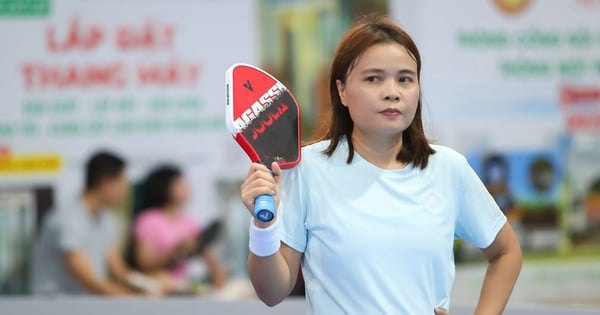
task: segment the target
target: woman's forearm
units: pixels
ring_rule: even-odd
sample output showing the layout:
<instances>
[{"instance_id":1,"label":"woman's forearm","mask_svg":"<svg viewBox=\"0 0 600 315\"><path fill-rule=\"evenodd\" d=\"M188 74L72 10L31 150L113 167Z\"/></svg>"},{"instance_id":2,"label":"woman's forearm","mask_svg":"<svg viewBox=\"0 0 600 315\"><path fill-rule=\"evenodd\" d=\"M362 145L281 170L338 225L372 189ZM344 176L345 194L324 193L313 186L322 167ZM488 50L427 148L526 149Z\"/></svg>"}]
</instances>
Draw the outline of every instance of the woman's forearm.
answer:
<instances>
[{"instance_id":1,"label":"woman's forearm","mask_svg":"<svg viewBox=\"0 0 600 315\"><path fill-rule=\"evenodd\" d=\"M493 259L489 263L481 291L479 300L475 311L475 315L489 315L502 314L515 284L521 268L522 261L522 257L520 249L508 252Z\"/></svg>"},{"instance_id":2,"label":"woman's forearm","mask_svg":"<svg viewBox=\"0 0 600 315\"><path fill-rule=\"evenodd\" d=\"M273 255L266 257L261 257L250 253L249 257L248 266L249 275L258 297L267 305L273 306L281 302L291 291L296 281L299 268L301 254L282 243L278 252Z\"/></svg>"},{"instance_id":3,"label":"woman's forearm","mask_svg":"<svg viewBox=\"0 0 600 315\"><path fill-rule=\"evenodd\" d=\"M274 306L281 302L290 292L296 277L291 275L286 262L280 252L277 253L268 257L260 257L251 253L249 256L248 267L249 275L258 297L269 306Z\"/></svg>"}]
</instances>

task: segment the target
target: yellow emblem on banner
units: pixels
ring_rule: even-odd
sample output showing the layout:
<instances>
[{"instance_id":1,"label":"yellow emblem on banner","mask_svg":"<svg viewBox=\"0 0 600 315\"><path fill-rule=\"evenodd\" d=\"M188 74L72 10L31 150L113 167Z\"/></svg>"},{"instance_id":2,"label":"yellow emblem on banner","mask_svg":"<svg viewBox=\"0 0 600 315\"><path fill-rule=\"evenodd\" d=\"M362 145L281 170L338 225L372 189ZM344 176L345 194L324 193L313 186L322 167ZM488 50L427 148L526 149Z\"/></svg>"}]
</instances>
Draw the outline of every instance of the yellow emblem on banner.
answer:
<instances>
[{"instance_id":1,"label":"yellow emblem on banner","mask_svg":"<svg viewBox=\"0 0 600 315\"><path fill-rule=\"evenodd\" d=\"M531 1L529 0L494 0L494 2L499 9L504 12L510 14L514 14L523 12L528 6L529 5Z\"/></svg>"},{"instance_id":2,"label":"yellow emblem on banner","mask_svg":"<svg viewBox=\"0 0 600 315\"><path fill-rule=\"evenodd\" d=\"M0 154L0 176L5 175L32 175L42 173L55 173L61 170L62 166L62 157L58 154L16 154L7 153L3 154Z\"/></svg>"}]
</instances>

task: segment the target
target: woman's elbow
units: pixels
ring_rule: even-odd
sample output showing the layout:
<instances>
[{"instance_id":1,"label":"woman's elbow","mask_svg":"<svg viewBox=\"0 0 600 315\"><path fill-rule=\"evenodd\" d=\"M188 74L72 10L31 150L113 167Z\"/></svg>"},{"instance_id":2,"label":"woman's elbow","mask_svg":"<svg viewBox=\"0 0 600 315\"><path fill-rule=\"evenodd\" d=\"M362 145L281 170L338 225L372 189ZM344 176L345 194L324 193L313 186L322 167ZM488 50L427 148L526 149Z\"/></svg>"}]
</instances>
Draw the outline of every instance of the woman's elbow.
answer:
<instances>
[{"instance_id":1,"label":"woman's elbow","mask_svg":"<svg viewBox=\"0 0 600 315\"><path fill-rule=\"evenodd\" d=\"M284 293L281 287L277 288L277 284L271 283L266 283L255 278L250 273L250 279L255 290L256 295L266 306L273 307L279 304L285 299L289 292Z\"/></svg>"},{"instance_id":2,"label":"woman's elbow","mask_svg":"<svg viewBox=\"0 0 600 315\"><path fill-rule=\"evenodd\" d=\"M258 291L256 292L258 297L265 305L269 307L273 307L281 303L285 298L285 296L283 297L275 296L268 294L262 294Z\"/></svg>"}]
</instances>

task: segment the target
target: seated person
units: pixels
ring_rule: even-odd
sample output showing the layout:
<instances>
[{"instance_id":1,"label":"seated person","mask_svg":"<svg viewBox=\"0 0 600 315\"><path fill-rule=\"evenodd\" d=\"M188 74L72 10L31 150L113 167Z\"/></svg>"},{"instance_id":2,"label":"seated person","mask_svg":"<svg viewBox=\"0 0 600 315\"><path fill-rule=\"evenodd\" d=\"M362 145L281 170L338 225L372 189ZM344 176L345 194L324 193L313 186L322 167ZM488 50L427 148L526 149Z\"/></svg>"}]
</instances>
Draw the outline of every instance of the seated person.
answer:
<instances>
[{"instance_id":1,"label":"seated person","mask_svg":"<svg viewBox=\"0 0 600 315\"><path fill-rule=\"evenodd\" d=\"M125 161L115 155L107 152L101 152L92 156L87 163L85 171L85 189L82 196L52 210L44 220L33 251L32 285L34 294L83 294L90 293L108 295L126 295L138 293L142 291L153 294L161 294L162 287L158 282L139 273L128 270L119 251L116 224L110 209L122 203L128 191L128 183L125 173Z\"/></svg>"},{"instance_id":2,"label":"seated person","mask_svg":"<svg viewBox=\"0 0 600 315\"><path fill-rule=\"evenodd\" d=\"M143 183L141 189L141 205L139 213L135 215L132 246L130 250L131 264L142 271L158 275L166 270L181 291L189 290L189 273L187 259L197 254L201 255L209 271L212 285L217 288L223 287L227 278L225 271L210 249L205 249L207 233L214 236L214 229L209 229L213 232L202 233L199 224L192 218L183 213L183 207L188 199L189 188L181 172L178 168L170 166L164 166L156 169L149 174Z\"/></svg>"}]
</instances>

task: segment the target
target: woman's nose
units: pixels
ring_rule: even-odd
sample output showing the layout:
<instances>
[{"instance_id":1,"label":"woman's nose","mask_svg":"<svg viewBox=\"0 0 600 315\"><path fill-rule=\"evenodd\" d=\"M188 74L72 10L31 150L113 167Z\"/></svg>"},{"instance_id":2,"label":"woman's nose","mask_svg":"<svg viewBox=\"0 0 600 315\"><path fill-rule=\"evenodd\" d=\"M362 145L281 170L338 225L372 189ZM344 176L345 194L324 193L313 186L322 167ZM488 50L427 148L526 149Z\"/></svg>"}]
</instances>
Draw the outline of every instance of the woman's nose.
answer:
<instances>
[{"instance_id":1,"label":"woman's nose","mask_svg":"<svg viewBox=\"0 0 600 315\"><path fill-rule=\"evenodd\" d=\"M400 93L398 87L396 86L396 82L391 81L386 84L385 83L384 95L384 99L387 101L399 101L400 99Z\"/></svg>"},{"instance_id":2,"label":"woman's nose","mask_svg":"<svg viewBox=\"0 0 600 315\"><path fill-rule=\"evenodd\" d=\"M385 100L395 101L399 101L400 99L399 95L394 94L390 94L385 96Z\"/></svg>"}]
</instances>

